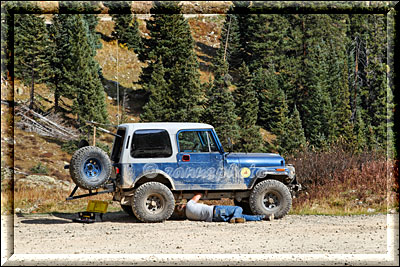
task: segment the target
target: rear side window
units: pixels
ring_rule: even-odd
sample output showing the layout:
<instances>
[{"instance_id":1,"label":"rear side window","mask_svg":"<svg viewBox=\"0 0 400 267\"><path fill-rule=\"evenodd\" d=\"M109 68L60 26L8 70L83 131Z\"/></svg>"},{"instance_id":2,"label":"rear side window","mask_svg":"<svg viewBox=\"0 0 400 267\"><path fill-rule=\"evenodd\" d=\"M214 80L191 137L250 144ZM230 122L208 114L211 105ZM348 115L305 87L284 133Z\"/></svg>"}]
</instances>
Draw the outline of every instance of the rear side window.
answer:
<instances>
[{"instance_id":1,"label":"rear side window","mask_svg":"<svg viewBox=\"0 0 400 267\"><path fill-rule=\"evenodd\" d=\"M114 142L113 149L111 155L111 160L116 163L118 163L120 159L122 149L123 145L124 137L125 139L125 134L126 130L122 128L117 130L117 135L119 135L115 137Z\"/></svg>"},{"instance_id":2,"label":"rear side window","mask_svg":"<svg viewBox=\"0 0 400 267\"><path fill-rule=\"evenodd\" d=\"M161 158L170 157L172 154L172 150L170 138L168 132L165 130L138 130L133 133L131 148L131 156L134 158Z\"/></svg>"}]
</instances>

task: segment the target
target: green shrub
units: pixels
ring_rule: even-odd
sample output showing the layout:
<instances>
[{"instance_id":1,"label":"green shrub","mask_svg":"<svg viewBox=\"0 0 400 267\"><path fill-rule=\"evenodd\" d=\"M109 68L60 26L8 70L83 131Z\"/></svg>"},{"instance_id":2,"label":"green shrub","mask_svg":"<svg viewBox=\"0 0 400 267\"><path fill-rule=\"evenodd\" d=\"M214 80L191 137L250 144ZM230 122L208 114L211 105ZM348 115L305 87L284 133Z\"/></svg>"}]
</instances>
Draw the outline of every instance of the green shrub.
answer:
<instances>
[{"instance_id":1,"label":"green shrub","mask_svg":"<svg viewBox=\"0 0 400 267\"><path fill-rule=\"evenodd\" d=\"M80 141L75 140L72 140L65 142L61 147L62 150L72 155L77 149L78 151L78 146ZM105 151L109 156L110 154L110 148L108 144L100 142L96 142L96 146L100 148Z\"/></svg>"},{"instance_id":2,"label":"green shrub","mask_svg":"<svg viewBox=\"0 0 400 267\"><path fill-rule=\"evenodd\" d=\"M70 140L66 142L61 146L62 151L69 153L67 154L72 154L78 149L79 141L74 140Z\"/></svg>"},{"instance_id":3,"label":"green shrub","mask_svg":"<svg viewBox=\"0 0 400 267\"><path fill-rule=\"evenodd\" d=\"M96 142L96 146L100 148L105 151L109 156L111 151L109 145L105 144L106 143Z\"/></svg>"},{"instance_id":4,"label":"green shrub","mask_svg":"<svg viewBox=\"0 0 400 267\"><path fill-rule=\"evenodd\" d=\"M48 168L44 165L43 165L39 162L38 164L30 169L31 172L38 174L48 174Z\"/></svg>"}]
</instances>

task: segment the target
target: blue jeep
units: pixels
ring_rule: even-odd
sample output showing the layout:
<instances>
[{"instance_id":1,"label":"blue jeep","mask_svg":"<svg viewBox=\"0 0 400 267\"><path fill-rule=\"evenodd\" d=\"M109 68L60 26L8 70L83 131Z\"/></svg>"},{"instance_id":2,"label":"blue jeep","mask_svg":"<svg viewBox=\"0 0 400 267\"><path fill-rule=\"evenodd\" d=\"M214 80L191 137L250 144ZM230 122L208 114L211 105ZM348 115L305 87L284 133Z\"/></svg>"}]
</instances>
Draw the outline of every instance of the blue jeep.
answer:
<instances>
[{"instance_id":1,"label":"blue jeep","mask_svg":"<svg viewBox=\"0 0 400 267\"><path fill-rule=\"evenodd\" d=\"M71 160L70 169L70 174L77 186L90 190L97 189L101 187L108 188L114 195L113 200L120 202L123 209L128 213L144 222L160 222L168 219L174 211L175 202L191 198L194 191L203 192L203 199L214 200L225 198L233 199L235 204L242 207L245 213L252 214L274 214L274 218L281 218L289 212L292 204L292 194L301 188L296 179L295 168L291 165L286 165L284 160L280 155L271 153L236 153L226 152L222 146L214 129L211 125L200 123L174 123L132 123L119 125L114 141L110 159L100 148L92 146L85 146L76 151Z\"/></svg>"}]
</instances>

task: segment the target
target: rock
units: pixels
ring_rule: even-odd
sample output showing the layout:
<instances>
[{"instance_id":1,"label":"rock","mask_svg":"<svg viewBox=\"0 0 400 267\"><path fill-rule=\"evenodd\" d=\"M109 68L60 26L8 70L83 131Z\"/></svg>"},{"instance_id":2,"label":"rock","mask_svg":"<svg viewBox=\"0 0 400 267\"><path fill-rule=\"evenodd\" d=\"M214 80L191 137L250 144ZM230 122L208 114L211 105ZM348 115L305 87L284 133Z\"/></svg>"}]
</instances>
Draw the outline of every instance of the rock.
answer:
<instances>
[{"instance_id":1,"label":"rock","mask_svg":"<svg viewBox=\"0 0 400 267\"><path fill-rule=\"evenodd\" d=\"M397 213L396 209L392 209L388 212L391 214L396 214Z\"/></svg>"},{"instance_id":2,"label":"rock","mask_svg":"<svg viewBox=\"0 0 400 267\"><path fill-rule=\"evenodd\" d=\"M44 188L51 189L55 189L70 190L71 184L71 182L58 180L54 178L49 176L39 175L29 175L24 178L19 179L15 182L20 186L24 186L30 188L42 187Z\"/></svg>"},{"instance_id":3,"label":"rock","mask_svg":"<svg viewBox=\"0 0 400 267\"><path fill-rule=\"evenodd\" d=\"M48 176L34 175L30 175L25 178L25 179L30 180L34 182L46 184L55 184L56 182L55 178Z\"/></svg>"},{"instance_id":4,"label":"rock","mask_svg":"<svg viewBox=\"0 0 400 267\"><path fill-rule=\"evenodd\" d=\"M375 209L369 208L367 210L368 213L372 213L376 211Z\"/></svg>"}]
</instances>

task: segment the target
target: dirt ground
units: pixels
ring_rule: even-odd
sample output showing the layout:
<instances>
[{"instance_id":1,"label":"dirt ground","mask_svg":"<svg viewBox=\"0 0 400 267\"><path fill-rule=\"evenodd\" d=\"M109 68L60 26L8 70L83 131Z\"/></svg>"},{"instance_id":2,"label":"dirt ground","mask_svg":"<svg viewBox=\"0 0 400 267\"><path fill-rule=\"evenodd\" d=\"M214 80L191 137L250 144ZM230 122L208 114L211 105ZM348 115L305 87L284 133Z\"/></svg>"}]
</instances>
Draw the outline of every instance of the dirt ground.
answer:
<instances>
[{"instance_id":1,"label":"dirt ground","mask_svg":"<svg viewBox=\"0 0 400 267\"><path fill-rule=\"evenodd\" d=\"M203 265L294 265L341 265L345 264L356 265L397 265L399 254L398 215L342 216L305 216L289 215L280 220L256 222L248 222L240 224L170 220L162 223L151 224L138 222L123 212L111 212L104 215L103 222L88 224L72 222L75 214L28 215L2 216L2 240L8 249L2 255L2 266L19 265L112 265L177 265L203 262Z\"/></svg>"}]
</instances>

